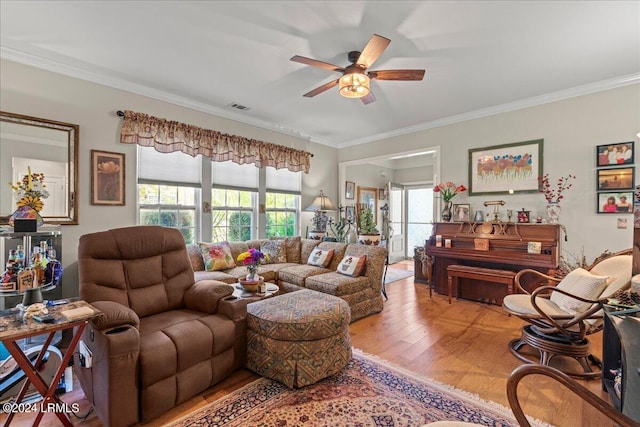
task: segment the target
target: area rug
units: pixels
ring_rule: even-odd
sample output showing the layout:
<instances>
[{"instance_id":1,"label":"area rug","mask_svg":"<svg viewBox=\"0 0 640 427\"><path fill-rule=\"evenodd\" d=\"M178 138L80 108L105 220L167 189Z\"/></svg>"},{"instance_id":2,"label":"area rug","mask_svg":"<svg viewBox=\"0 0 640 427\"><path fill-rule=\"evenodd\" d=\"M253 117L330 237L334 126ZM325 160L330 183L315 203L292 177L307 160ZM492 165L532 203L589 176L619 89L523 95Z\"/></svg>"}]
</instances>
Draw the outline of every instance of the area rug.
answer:
<instances>
[{"instance_id":1,"label":"area rug","mask_svg":"<svg viewBox=\"0 0 640 427\"><path fill-rule=\"evenodd\" d=\"M328 426L387 427L418 426L438 420L452 420L472 422L487 426L518 426L509 409L496 403L481 400L475 395L438 383L419 378L394 366L354 349L353 358L343 372L302 389L292 390L281 384L265 378L261 378L191 414L172 424L171 427L204 426L236 427L255 426L317 427Z\"/></svg>"},{"instance_id":2,"label":"area rug","mask_svg":"<svg viewBox=\"0 0 640 427\"><path fill-rule=\"evenodd\" d=\"M394 282L414 275L414 272L411 270L401 269L397 268L389 267L386 274L384 283L386 284Z\"/></svg>"}]
</instances>

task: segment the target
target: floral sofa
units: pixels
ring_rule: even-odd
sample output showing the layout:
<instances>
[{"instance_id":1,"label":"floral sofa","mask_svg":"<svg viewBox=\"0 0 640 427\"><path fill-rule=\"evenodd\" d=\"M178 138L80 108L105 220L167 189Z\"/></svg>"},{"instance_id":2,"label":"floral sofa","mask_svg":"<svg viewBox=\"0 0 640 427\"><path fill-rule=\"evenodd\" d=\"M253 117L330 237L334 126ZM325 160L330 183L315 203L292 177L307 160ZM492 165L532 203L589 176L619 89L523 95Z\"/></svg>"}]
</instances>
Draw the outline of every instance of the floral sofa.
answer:
<instances>
[{"instance_id":1,"label":"floral sofa","mask_svg":"<svg viewBox=\"0 0 640 427\"><path fill-rule=\"evenodd\" d=\"M253 247L269 254L269 263L259 266L258 273L266 281L278 284L282 292L292 292L303 289L309 289L340 297L349 304L351 311L351 321L382 311L383 303L381 292L382 278L387 252L385 248L374 246L319 241L297 237L291 237L283 239L266 239L241 242L202 243L187 246L196 281L205 279L216 280L231 284L246 276L248 270L236 261L241 253ZM348 272L349 263L353 260L360 261L360 267L352 267ZM210 253L221 256L215 260L207 259Z\"/></svg>"}]
</instances>

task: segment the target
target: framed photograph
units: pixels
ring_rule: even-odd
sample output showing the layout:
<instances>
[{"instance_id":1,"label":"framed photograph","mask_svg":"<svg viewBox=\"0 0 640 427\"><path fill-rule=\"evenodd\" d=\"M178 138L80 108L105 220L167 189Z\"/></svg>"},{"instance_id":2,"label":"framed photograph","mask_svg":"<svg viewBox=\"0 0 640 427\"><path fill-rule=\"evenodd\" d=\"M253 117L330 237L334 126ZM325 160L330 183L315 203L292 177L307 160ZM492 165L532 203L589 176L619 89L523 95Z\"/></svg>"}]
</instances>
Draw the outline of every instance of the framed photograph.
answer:
<instances>
[{"instance_id":1,"label":"framed photograph","mask_svg":"<svg viewBox=\"0 0 640 427\"><path fill-rule=\"evenodd\" d=\"M357 191L358 203L361 204L368 205L371 207L374 219L374 222L377 222L377 188L367 187L362 187L358 186Z\"/></svg>"},{"instance_id":2,"label":"framed photograph","mask_svg":"<svg viewBox=\"0 0 640 427\"><path fill-rule=\"evenodd\" d=\"M345 183L345 199L353 200L355 197L355 182L347 181Z\"/></svg>"},{"instance_id":3,"label":"framed photograph","mask_svg":"<svg viewBox=\"0 0 640 427\"><path fill-rule=\"evenodd\" d=\"M110 205L121 206L125 205L125 155L121 153L91 150L91 205Z\"/></svg>"},{"instance_id":4,"label":"framed photograph","mask_svg":"<svg viewBox=\"0 0 640 427\"><path fill-rule=\"evenodd\" d=\"M345 209L345 216L347 220L351 220L354 224L356 219L355 216L355 207L353 206L346 206Z\"/></svg>"},{"instance_id":5,"label":"framed photograph","mask_svg":"<svg viewBox=\"0 0 640 427\"><path fill-rule=\"evenodd\" d=\"M458 222L466 222L470 221L470 204L454 204L452 214L453 212L453 221Z\"/></svg>"},{"instance_id":6,"label":"framed photograph","mask_svg":"<svg viewBox=\"0 0 640 427\"><path fill-rule=\"evenodd\" d=\"M387 196L386 195L386 190L382 188L381 188L379 189L378 190L378 199L381 200L386 200Z\"/></svg>"},{"instance_id":7,"label":"framed photograph","mask_svg":"<svg viewBox=\"0 0 640 427\"><path fill-rule=\"evenodd\" d=\"M627 192L603 192L597 193L597 213L615 213L619 214L624 213L633 213L633 191L629 191Z\"/></svg>"},{"instance_id":8,"label":"framed photograph","mask_svg":"<svg viewBox=\"0 0 640 427\"><path fill-rule=\"evenodd\" d=\"M597 190L600 191L634 190L634 167L622 167L620 168L597 169Z\"/></svg>"},{"instance_id":9,"label":"framed photograph","mask_svg":"<svg viewBox=\"0 0 640 427\"><path fill-rule=\"evenodd\" d=\"M634 164L634 141L602 145L596 146L596 159L597 167L621 165L629 165Z\"/></svg>"},{"instance_id":10,"label":"framed photograph","mask_svg":"<svg viewBox=\"0 0 640 427\"><path fill-rule=\"evenodd\" d=\"M469 195L490 195L538 192L541 188L541 183L539 179L543 174L543 139L473 149L469 149Z\"/></svg>"}]
</instances>

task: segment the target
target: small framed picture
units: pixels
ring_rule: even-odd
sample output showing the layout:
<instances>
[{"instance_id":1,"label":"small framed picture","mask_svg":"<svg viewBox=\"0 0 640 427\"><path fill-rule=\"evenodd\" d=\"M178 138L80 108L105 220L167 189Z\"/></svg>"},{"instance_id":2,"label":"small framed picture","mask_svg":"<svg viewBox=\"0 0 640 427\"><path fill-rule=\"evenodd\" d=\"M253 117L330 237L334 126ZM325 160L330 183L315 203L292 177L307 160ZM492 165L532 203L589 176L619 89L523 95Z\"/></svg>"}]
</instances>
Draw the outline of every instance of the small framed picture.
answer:
<instances>
[{"instance_id":1,"label":"small framed picture","mask_svg":"<svg viewBox=\"0 0 640 427\"><path fill-rule=\"evenodd\" d=\"M634 190L634 167L621 167L619 168L597 169L597 190L600 191Z\"/></svg>"},{"instance_id":2,"label":"small framed picture","mask_svg":"<svg viewBox=\"0 0 640 427\"><path fill-rule=\"evenodd\" d=\"M382 188L381 188L379 189L378 190L378 199L381 200L386 200L386 190Z\"/></svg>"},{"instance_id":3,"label":"small framed picture","mask_svg":"<svg viewBox=\"0 0 640 427\"><path fill-rule=\"evenodd\" d=\"M125 154L105 151L91 150L91 205L100 205L125 206Z\"/></svg>"},{"instance_id":4,"label":"small framed picture","mask_svg":"<svg viewBox=\"0 0 640 427\"><path fill-rule=\"evenodd\" d=\"M451 248L452 246L452 240L450 239L445 239L445 248Z\"/></svg>"},{"instance_id":5,"label":"small framed picture","mask_svg":"<svg viewBox=\"0 0 640 427\"><path fill-rule=\"evenodd\" d=\"M453 220L460 222L468 222L470 219L470 204L453 204Z\"/></svg>"},{"instance_id":6,"label":"small framed picture","mask_svg":"<svg viewBox=\"0 0 640 427\"><path fill-rule=\"evenodd\" d=\"M597 213L605 213L609 214L614 213L620 214L621 213L633 213L633 191L626 192L605 192L597 193L597 201L598 205L597 209Z\"/></svg>"},{"instance_id":7,"label":"small framed picture","mask_svg":"<svg viewBox=\"0 0 640 427\"><path fill-rule=\"evenodd\" d=\"M347 220L351 220L354 224L355 222L355 206L346 206L345 209L345 216Z\"/></svg>"},{"instance_id":8,"label":"small framed picture","mask_svg":"<svg viewBox=\"0 0 640 427\"><path fill-rule=\"evenodd\" d=\"M436 235L435 238L436 243L436 247L442 247L442 236L440 235Z\"/></svg>"},{"instance_id":9,"label":"small framed picture","mask_svg":"<svg viewBox=\"0 0 640 427\"><path fill-rule=\"evenodd\" d=\"M345 199L353 200L355 197L355 182L347 181L345 183Z\"/></svg>"},{"instance_id":10,"label":"small framed picture","mask_svg":"<svg viewBox=\"0 0 640 427\"><path fill-rule=\"evenodd\" d=\"M474 249L477 250L488 251L489 249L489 240L487 239L474 239Z\"/></svg>"},{"instance_id":11,"label":"small framed picture","mask_svg":"<svg viewBox=\"0 0 640 427\"><path fill-rule=\"evenodd\" d=\"M630 165L634 163L634 141L603 145L599 145L596 147L597 163L597 167L621 165Z\"/></svg>"}]
</instances>

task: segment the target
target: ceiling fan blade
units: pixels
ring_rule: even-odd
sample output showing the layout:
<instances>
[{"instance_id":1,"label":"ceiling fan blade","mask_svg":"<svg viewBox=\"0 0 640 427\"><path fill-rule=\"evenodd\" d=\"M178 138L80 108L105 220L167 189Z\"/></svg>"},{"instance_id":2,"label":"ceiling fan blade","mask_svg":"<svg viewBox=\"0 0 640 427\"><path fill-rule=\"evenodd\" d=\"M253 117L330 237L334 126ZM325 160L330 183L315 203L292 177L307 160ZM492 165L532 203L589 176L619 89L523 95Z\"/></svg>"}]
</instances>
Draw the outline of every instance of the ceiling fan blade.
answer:
<instances>
[{"instance_id":1,"label":"ceiling fan blade","mask_svg":"<svg viewBox=\"0 0 640 427\"><path fill-rule=\"evenodd\" d=\"M383 80L394 80L417 81L422 80L425 74L425 70L413 70L406 69L402 70L385 70L371 71L367 73L370 79Z\"/></svg>"},{"instance_id":2,"label":"ceiling fan blade","mask_svg":"<svg viewBox=\"0 0 640 427\"><path fill-rule=\"evenodd\" d=\"M374 34L369 41L362 51L358 60L357 64L364 66L365 68L369 68L379 57L384 51L390 43L392 41L390 39Z\"/></svg>"},{"instance_id":3,"label":"ceiling fan blade","mask_svg":"<svg viewBox=\"0 0 640 427\"><path fill-rule=\"evenodd\" d=\"M370 91L367 95L361 98L362 102L366 105L371 103L375 101L376 99L372 91Z\"/></svg>"},{"instance_id":4,"label":"ceiling fan blade","mask_svg":"<svg viewBox=\"0 0 640 427\"><path fill-rule=\"evenodd\" d=\"M330 71L343 72L344 68L328 63L313 59L295 55L289 60L303 64L330 70Z\"/></svg>"},{"instance_id":5,"label":"ceiling fan blade","mask_svg":"<svg viewBox=\"0 0 640 427\"><path fill-rule=\"evenodd\" d=\"M338 85L339 81L339 79L335 79L337 80L331 81L303 95L305 97L313 97Z\"/></svg>"}]
</instances>

